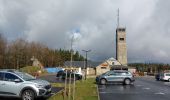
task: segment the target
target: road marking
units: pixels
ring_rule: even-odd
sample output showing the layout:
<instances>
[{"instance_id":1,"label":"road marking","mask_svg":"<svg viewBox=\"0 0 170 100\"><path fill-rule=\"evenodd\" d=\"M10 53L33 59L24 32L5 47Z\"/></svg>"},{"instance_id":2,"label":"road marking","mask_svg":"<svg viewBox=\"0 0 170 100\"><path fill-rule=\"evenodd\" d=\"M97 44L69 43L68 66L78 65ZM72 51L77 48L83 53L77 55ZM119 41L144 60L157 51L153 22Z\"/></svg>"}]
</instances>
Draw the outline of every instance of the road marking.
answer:
<instances>
[{"instance_id":1,"label":"road marking","mask_svg":"<svg viewBox=\"0 0 170 100\"><path fill-rule=\"evenodd\" d=\"M150 88L142 88L145 90L150 90Z\"/></svg>"},{"instance_id":2,"label":"road marking","mask_svg":"<svg viewBox=\"0 0 170 100\"><path fill-rule=\"evenodd\" d=\"M143 85L137 85L135 86L141 87Z\"/></svg>"},{"instance_id":3,"label":"road marking","mask_svg":"<svg viewBox=\"0 0 170 100\"><path fill-rule=\"evenodd\" d=\"M132 95L137 94L141 94L138 92L124 92L126 93L122 92L99 92L99 94L124 94L122 95L127 94L134 94Z\"/></svg>"},{"instance_id":4,"label":"road marking","mask_svg":"<svg viewBox=\"0 0 170 100\"><path fill-rule=\"evenodd\" d=\"M157 94L164 95L166 93L160 92L156 93L153 94Z\"/></svg>"},{"instance_id":5,"label":"road marking","mask_svg":"<svg viewBox=\"0 0 170 100\"><path fill-rule=\"evenodd\" d=\"M101 94L105 94L109 92L107 92L98 92Z\"/></svg>"},{"instance_id":6,"label":"road marking","mask_svg":"<svg viewBox=\"0 0 170 100\"><path fill-rule=\"evenodd\" d=\"M105 88L97 88L102 90L103 89L107 89Z\"/></svg>"}]
</instances>

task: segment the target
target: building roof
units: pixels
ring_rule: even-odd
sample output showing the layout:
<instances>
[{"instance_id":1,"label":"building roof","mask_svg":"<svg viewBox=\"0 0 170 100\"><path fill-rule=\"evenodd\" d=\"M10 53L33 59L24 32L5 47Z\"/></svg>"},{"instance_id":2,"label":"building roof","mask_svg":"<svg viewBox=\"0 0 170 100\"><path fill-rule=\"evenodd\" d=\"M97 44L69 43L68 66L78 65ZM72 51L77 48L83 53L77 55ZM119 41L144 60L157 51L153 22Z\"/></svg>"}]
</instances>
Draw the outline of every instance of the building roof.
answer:
<instances>
[{"instance_id":1,"label":"building roof","mask_svg":"<svg viewBox=\"0 0 170 100\"><path fill-rule=\"evenodd\" d=\"M112 57L107 60L109 61L118 61L114 58Z\"/></svg>"},{"instance_id":2,"label":"building roof","mask_svg":"<svg viewBox=\"0 0 170 100\"><path fill-rule=\"evenodd\" d=\"M112 57L106 60L101 62L87 61L87 67L91 68L95 68L100 65L104 63L107 63L109 61L113 62L117 61L119 63L115 58ZM72 64L73 67L78 67L85 68L85 61L73 61ZM66 67L70 66L71 61L70 63L70 61L66 61L64 64L64 66L68 66ZM117 66L116 65L113 65L113 66ZM119 66L121 65L117 65L118 66ZM110 64L109 65L110 67Z\"/></svg>"},{"instance_id":3,"label":"building roof","mask_svg":"<svg viewBox=\"0 0 170 100\"><path fill-rule=\"evenodd\" d=\"M72 64L73 67L78 67L85 68L85 61L73 61ZM101 64L103 62L97 62L87 61L87 67L94 68ZM70 66L71 61L70 63L70 61L66 61L64 64L64 66Z\"/></svg>"}]
</instances>

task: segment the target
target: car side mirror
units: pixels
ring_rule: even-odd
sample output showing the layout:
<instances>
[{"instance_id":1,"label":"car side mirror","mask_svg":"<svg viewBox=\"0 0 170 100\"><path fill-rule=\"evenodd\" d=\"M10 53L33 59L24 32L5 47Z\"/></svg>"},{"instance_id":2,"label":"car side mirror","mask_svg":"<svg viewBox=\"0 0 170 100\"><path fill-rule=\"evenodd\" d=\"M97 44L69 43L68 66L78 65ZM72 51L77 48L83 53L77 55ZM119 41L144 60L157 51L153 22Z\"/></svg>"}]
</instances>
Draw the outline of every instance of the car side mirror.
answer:
<instances>
[{"instance_id":1,"label":"car side mirror","mask_svg":"<svg viewBox=\"0 0 170 100\"><path fill-rule=\"evenodd\" d=\"M17 83L20 82L22 81L19 79L16 79L13 81Z\"/></svg>"}]
</instances>

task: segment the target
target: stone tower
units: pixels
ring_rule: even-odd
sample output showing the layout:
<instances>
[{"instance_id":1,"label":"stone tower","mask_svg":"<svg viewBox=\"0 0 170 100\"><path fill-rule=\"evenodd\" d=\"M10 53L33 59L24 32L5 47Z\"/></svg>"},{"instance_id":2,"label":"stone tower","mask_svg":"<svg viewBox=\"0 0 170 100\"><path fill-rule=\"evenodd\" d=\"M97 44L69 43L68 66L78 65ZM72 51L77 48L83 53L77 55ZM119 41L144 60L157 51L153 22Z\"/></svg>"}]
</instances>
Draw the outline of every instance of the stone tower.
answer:
<instances>
[{"instance_id":1,"label":"stone tower","mask_svg":"<svg viewBox=\"0 0 170 100\"><path fill-rule=\"evenodd\" d=\"M126 37L126 28L123 28L117 27L116 32L116 60L117 60L123 65L127 66L127 52Z\"/></svg>"}]
</instances>

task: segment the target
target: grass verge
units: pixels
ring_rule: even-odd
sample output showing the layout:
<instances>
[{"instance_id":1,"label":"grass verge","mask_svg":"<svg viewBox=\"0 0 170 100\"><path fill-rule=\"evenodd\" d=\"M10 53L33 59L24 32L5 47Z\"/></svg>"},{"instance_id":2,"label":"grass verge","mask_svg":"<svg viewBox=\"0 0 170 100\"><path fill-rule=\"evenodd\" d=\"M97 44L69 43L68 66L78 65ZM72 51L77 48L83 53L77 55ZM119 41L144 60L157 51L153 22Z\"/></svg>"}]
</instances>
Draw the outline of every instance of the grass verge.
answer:
<instances>
[{"instance_id":1,"label":"grass verge","mask_svg":"<svg viewBox=\"0 0 170 100\"><path fill-rule=\"evenodd\" d=\"M95 79L93 78L88 78L90 79L80 81L76 81L75 96L75 100L98 100L97 85L95 83ZM64 94L63 90L62 92L61 90L60 92L53 96L48 99L49 100L64 100L63 96ZM64 87L64 84L62 83L52 83L53 86L60 87ZM73 93L71 89L71 94ZM67 100L66 98L65 100ZM71 97L72 99L72 96Z\"/></svg>"}]
</instances>

